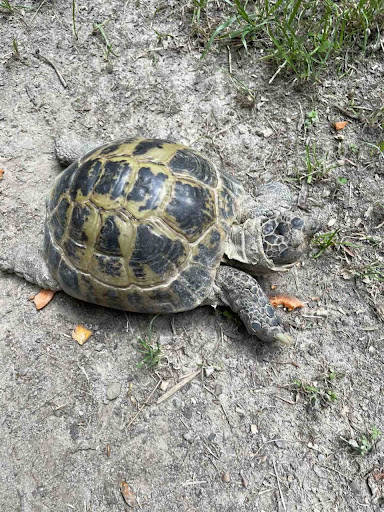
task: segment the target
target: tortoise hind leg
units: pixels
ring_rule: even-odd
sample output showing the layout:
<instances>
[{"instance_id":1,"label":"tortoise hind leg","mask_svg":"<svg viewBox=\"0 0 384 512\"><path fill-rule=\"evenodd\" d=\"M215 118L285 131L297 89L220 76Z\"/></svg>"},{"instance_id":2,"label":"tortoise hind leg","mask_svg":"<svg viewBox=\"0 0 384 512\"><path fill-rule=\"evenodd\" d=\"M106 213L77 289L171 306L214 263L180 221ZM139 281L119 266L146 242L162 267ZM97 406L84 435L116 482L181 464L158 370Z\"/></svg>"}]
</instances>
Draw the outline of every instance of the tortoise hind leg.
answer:
<instances>
[{"instance_id":1,"label":"tortoise hind leg","mask_svg":"<svg viewBox=\"0 0 384 512\"><path fill-rule=\"evenodd\" d=\"M283 329L281 323L267 297L257 281L249 275L242 271L228 266L220 266L217 272L215 280L215 287L216 305L218 302L229 306L233 311L239 315L249 333L256 336L263 341L278 341L284 345L291 345L292 339ZM209 302L215 303L214 299Z\"/></svg>"},{"instance_id":2,"label":"tortoise hind leg","mask_svg":"<svg viewBox=\"0 0 384 512\"><path fill-rule=\"evenodd\" d=\"M33 246L21 245L13 248L8 252L0 254L0 270L9 273L13 273L23 278L27 281L37 285L42 288L56 291L61 289L59 284L51 275L47 265L40 250Z\"/></svg>"},{"instance_id":3,"label":"tortoise hind leg","mask_svg":"<svg viewBox=\"0 0 384 512\"><path fill-rule=\"evenodd\" d=\"M62 166L66 167L95 148L102 145L102 142L79 137L78 135L67 132L63 132L55 141L55 149L57 158Z\"/></svg>"}]
</instances>

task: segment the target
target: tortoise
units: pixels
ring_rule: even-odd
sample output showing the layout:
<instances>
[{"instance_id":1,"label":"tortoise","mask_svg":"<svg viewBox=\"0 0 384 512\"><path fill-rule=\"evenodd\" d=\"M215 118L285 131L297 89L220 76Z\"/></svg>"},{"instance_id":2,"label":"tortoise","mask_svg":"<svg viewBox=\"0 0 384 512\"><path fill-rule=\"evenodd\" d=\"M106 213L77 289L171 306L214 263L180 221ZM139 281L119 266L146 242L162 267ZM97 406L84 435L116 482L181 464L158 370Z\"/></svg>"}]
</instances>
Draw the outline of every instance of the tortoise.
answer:
<instances>
[{"instance_id":1,"label":"tortoise","mask_svg":"<svg viewBox=\"0 0 384 512\"><path fill-rule=\"evenodd\" d=\"M250 196L236 178L219 170L202 154L184 145L161 139L127 138L98 146L69 136L56 140L56 153L61 163L68 166L55 180L47 197L44 248L18 246L9 253L0 255L0 270L13 272L44 288L63 291L77 299L120 310L145 313L172 313L191 310L201 305L226 305L239 315L249 333L263 340L290 344L292 340L255 277L278 270L286 270L301 257L311 237L318 229L318 222L303 219L291 211L292 204L290 190L285 184L273 181L260 187L256 197Z\"/></svg>"}]
</instances>

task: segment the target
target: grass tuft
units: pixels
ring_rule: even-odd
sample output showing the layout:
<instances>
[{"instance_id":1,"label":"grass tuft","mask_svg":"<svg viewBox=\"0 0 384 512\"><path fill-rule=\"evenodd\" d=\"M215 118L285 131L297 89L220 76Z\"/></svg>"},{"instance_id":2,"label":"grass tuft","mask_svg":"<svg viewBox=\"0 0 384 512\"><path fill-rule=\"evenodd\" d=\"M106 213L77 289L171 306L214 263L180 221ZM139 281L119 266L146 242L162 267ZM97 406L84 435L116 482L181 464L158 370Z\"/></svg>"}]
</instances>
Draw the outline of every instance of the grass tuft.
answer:
<instances>
[{"instance_id":1,"label":"grass tuft","mask_svg":"<svg viewBox=\"0 0 384 512\"><path fill-rule=\"evenodd\" d=\"M139 338L138 341L140 346L139 349L140 352L144 357L140 363L135 367L140 368L146 365L148 368L153 369L158 365L163 356L161 351L161 347L157 341L155 346L152 342L152 332L153 324L155 320L159 315L157 315L150 321L147 333L143 338Z\"/></svg>"},{"instance_id":2,"label":"grass tuft","mask_svg":"<svg viewBox=\"0 0 384 512\"><path fill-rule=\"evenodd\" d=\"M112 43L110 43L109 39L108 39L104 28L106 25L111 20L106 20L102 23L96 22L93 23L93 33L95 34L100 33L101 36L105 43L104 59L109 62L109 58L111 54L115 57L119 57L120 56L114 52L113 48Z\"/></svg>"},{"instance_id":3,"label":"grass tuft","mask_svg":"<svg viewBox=\"0 0 384 512\"><path fill-rule=\"evenodd\" d=\"M330 61L335 61L339 56L340 72L348 72L348 57L365 52L369 42L374 42L380 38L380 28L384 20L384 0L341 0L337 2L330 0L277 0L273 2L269 0L244 1L240 0L225 0L225 17L213 31L206 44L202 57L206 55L215 41L220 41L226 44L241 44L247 52L249 43L255 43L267 51L264 58L274 61L277 66L290 68L300 79L316 79ZM200 19L201 11L208 3L201 0L195 0L194 20Z\"/></svg>"}]
</instances>

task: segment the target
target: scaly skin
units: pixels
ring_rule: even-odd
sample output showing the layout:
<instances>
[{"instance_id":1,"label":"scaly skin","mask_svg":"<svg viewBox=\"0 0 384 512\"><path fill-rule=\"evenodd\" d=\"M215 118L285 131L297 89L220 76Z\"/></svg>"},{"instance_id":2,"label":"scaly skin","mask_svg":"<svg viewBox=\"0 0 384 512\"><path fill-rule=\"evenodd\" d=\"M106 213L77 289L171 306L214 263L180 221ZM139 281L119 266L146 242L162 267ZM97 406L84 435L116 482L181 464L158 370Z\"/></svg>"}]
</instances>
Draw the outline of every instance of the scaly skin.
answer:
<instances>
[{"instance_id":1,"label":"scaly skin","mask_svg":"<svg viewBox=\"0 0 384 512\"><path fill-rule=\"evenodd\" d=\"M293 339L284 331L280 320L277 316L266 295L256 280L246 273L240 270L227 266L220 266L217 272L215 282L215 291L216 295L222 303L229 306L233 311L239 315L249 333L256 336L263 341L277 341L285 345L290 345ZM211 303L217 303L217 298L211 297Z\"/></svg>"},{"instance_id":2,"label":"scaly skin","mask_svg":"<svg viewBox=\"0 0 384 512\"><path fill-rule=\"evenodd\" d=\"M0 253L0 270L7 273L13 273L21 277L27 281L37 285L44 289L48 289L56 291L62 289L55 279L51 276L50 272L41 252L37 247L25 245L20 245L15 247L8 253Z\"/></svg>"}]
</instances>

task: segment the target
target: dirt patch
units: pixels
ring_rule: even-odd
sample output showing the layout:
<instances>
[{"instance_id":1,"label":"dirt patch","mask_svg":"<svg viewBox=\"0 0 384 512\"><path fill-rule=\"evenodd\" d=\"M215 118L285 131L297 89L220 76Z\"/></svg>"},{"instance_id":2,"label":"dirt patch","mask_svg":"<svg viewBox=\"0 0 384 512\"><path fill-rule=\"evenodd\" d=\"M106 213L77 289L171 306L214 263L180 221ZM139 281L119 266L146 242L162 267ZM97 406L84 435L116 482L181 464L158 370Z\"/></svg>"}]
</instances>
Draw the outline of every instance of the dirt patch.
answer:
<instances>
[{"instance_id":1,"label":"dirt patch","mask_svg":"<svg viewBox=\"0 0 384 512\"><path fill-rule=\"evenodd\" d=\"M38 312L28 298L39 290L13 276L0 275L0 362L0 511L121 511L125 507L119 484L126 480L144 511L240 510L339 511L380 510L384 503L380 470L384 463L384 441L379 439L373 450L365 455L346 443L369 434L373 425L383 430L383 284L366 270L383 267L384 160L373 146L384 139L381 129L345 115L340 108L350 112L351 99L368 114L383 105L383 53L373 54L354 64L348 77L326 76L316 85L300 85L282 72L269 84L274 72L252 47L249 54L231 49L232 78L229 74L227 51L212 52L202 61L198 39L191 37L191 8L178 2L78 2L76 20L78 40L73 35L71 2L43 2L38 12L19 9L0 16L2 54L0 60L0 168L5 170L0 183L0 246L6 250L17 241L41 243L47 190L60 169L54 157L53 138L64 129L105 141L131 134L173 139L192 145L242 181L250 192L271 179L286 179L298 195L307 179L306 145L316 172L308 188L307 206L310 214L323 222L324 232L340 230L336 245L316 259L309 257L288 275L273 276L278 291L295 295L307 304L303 310L283 315L297 340L291 349L281 350L254 340L235 321L209 308L156 319L153 332L166 357L155 372L137 368L140 358L136 340L145 333L151 317L114 311L82 303L59 292L45 309ZM161 378L173 384L200 365L215 369L196 378L166 402L156 405L161 389L156 390L134 422L129 424ZM95 333L82 347L71 338L72 329L80 323ZM116 55L105 61L106 41L93 23L108 21L102 28ZM338 136L332 128L334 121L350 122ZM35 54L36 50L56 65L62 80L53 67ZM307 113L317 111L319 121L312 123ZM14 57L13 40L17 42L19 58Z\"/></svg>"}]
</instances>

